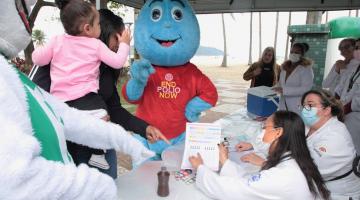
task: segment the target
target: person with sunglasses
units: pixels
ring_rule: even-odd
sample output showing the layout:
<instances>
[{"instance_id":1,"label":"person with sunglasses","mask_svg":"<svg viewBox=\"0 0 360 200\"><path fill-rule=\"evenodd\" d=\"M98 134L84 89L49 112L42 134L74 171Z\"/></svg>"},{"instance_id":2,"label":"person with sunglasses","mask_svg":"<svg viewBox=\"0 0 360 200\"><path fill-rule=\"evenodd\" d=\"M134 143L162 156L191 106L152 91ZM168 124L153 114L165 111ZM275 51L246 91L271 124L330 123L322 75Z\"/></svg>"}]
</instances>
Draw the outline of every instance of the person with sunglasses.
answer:
<instances>
[{"instance_id":1,"label":"person with sunglasses","mask_svg":"<svg viewBox=\"0 0 360 200\"><path fill-rule=\"evenodd\" d=\"M335 89L341 81L342 77L346 72L355 68L359 65L360 62L355 59L353 55L355 47L355 39L350 38L346 38L346 39L341 40L338 49L340 53L344 58L343 60L337 60L328 74L324 80L323 79L322 86L323 88L327 88L332 94L335 94Z\"/></svg>"},{"instance_id":2,"label":"person with sunglasses","mask_svg":"<svg viewBox=\"0 0 360 200\"><path fill-rule=\"evenodd\" d=\"M344 122L350 133L353 139L354 144L357 151L358 155L360 155L360 100L360 38L356 42L355 49L353 54L354 60L358 61L358 66L349 69L347 73L343 75L343 77L338 85L335 89L335 93L344 105L345 118Z\"/></svg>"},{"instance_id":3,"label":"person with sunglasses","mask_svg":"<svg viewBox=\"0 0 360 200\"><path fill-rule=\"evenodd\" d=\"M326 183L328 189L330 190L332 199L360 199L360 178L356 176L357 171L356 167L358 163L354 162L356 157L356 153L351 136L343 122L343 108L341 102L334 97L329 91L323 90L310 90L304 94L301 101L302 105L301 110L301 115L304 122L307 127L306 135L308 147L312 157Z\"/></svg>"},{"instance_id":4,"label":"person with sunglasses","mask_svg":"<svg viewBox=\"0 0 360 200\"><path fill-rule=\"evenodd\" d=\"M196 156L191 156L189 160L193 167L197 169L196 186L208 196L215 199L224 199L228 200L235 199L253 200L251 199L262 200L289 199L294 200L329 199L330 194L326 187L322 178L310 155L309 149L307 147L305 135L305 127L303 121L296 113L288 111L277 111L266 120L262 142L269 144L267 160L263 164L260 171L254 174L246 175L245 169L241 166L228 159L228 151L223 144L219 145L219 153L221 169L219 174L210 170L207 166L204 165L200 153Z\"/></svg>"}]
</instances>

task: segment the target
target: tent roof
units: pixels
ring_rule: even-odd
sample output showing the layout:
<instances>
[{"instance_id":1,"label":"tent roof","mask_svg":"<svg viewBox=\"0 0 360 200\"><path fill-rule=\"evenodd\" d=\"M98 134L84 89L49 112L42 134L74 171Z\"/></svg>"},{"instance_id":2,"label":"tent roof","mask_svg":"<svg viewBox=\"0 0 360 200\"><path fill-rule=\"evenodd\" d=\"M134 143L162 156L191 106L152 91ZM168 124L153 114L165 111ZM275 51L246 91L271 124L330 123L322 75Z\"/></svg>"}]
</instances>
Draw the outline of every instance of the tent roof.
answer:
<instances>
[{"instance_id":1,"label":"tent roof","mask_svg":"<svg viewBox=\"0 0 360 200\"><path fill-rule=\"evenodd\" d=\"M189 0L189 1L196 13L200 14L217 13L244 12L272 11L307 11L316 10L320 11L329 10L339 10L360 9L360 0ZM112 0L131 7L137 8L141 8L145 1L146 0Z\"/></svg>"}]
</instances>

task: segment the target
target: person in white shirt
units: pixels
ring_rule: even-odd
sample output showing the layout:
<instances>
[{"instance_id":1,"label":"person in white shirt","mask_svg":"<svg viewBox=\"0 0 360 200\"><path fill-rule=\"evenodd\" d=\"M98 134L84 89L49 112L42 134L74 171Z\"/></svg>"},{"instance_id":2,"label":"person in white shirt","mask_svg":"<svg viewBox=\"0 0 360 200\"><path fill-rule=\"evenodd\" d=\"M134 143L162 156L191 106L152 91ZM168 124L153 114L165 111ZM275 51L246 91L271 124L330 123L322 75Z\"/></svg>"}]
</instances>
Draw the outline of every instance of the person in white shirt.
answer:
<instances>
[{"instance_id":1,"label":"person in white shirt","mask_svg":"<svg viewBox=\"0 0 360 200\"><path fill-rule=\"evenodd\" d=\"M198 188L211 198L228 200L233 199L242 199L246 200L261 199L267 200L278 199L305 200L316 199L314 198L329 199L330 195L316 166L313 162L306 144L305 134L305 127L303 121L296 113L287 111L278 111L266 120L264 132L263 142L270 144L268 150L269 154L268 159L264 164L259 172L248 177L244 176L246 172L241 166L236 164L228 159L228 151L223 144L219 145L221 170L219 174L211 170L204 165L200 153L196 156L191 156L189 160L197 172L196 184Z\"/></svg>"},{"instance_id":2,"label":"person in white shirt","mask_svg":"<svg viewBox=\"0 0 360 200\"><path fill-rule=\"evenodd\" d=\"M304 57L304 54L308 51L309 47L306 43L294 43L291 48L289 59L282 64L281 69L279 81L276 87L272 88L278 93L281 94L279 105L279 110L285 110L292 111L299 114L298 106L300 105L301 96L307 91L311 89L313 85L313 79L314 77L312 67L312 61Z\"/></svg>"},{"instance_id":3,"label":"person in white shirt","mask_svg":"<svg viewBox=\"0 0 360 200\"><path fill-rule=\"evenodd\" d=\"M355 67L349 68L347 73L343 75L343 77L338 85L335 90L336 94L344 105L345 118L344 122L352 137L358 155L360 155L360 113L360 38L356 42L354 53L354 61L358 63Z\"/></svg>"},{"instance_id":4,"label":"person in white shirt","mask_svg":"<svg viewBox=\"0 0 360 200\"><path fill-rule=\"evenodd\" d=\"M301 113L305 124L309 128L307 134L306 134L308 147L312 157L317 166L331 193L331 199L360 199L360 178L356 176L353 170L353 163L356 153L351 137L345 125L341 122L343 119L343 111L342 104L329 92L325 90L311 90L304 94L302 98L302 109Z\"/></svg>"},{"instance_id":5,"label":"person in white shirt","mask_svg":"<svg viewBox=\"0 0 360 200\"><path fill-rule=\"evenodd\" d=\"M337 60L329 73L323 81L322 86L324 89L328 89L332 94L335 94L335 88L337 87L341 80L341 78L347 71L357 67L359 64L358 60L353 59L353 54L355 47L355 40L351 38L346 38L341 41L338 48L340 52L340 53L344 58L344 60Z\"/></svg>"}]
</instances>

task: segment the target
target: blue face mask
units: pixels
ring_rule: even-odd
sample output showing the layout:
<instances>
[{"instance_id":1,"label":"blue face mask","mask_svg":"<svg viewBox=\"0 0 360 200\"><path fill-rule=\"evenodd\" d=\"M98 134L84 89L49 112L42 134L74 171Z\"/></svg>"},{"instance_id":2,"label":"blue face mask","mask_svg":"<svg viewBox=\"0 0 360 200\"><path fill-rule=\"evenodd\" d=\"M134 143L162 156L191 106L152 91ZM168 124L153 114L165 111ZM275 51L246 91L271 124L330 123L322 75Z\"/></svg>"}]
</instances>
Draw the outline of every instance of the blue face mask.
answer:
<instances>
[{"instance_id":1,"label":"blue face mask","mask_svg":"<svg viewBox=\"0 0 360 200\"><path fill-rule=\"evenodd\" d=\"M318 109L315 107L311 107L310 110L308 110L304 108L303 108L301 112L301 116L305 124L305 125L310 127L317 123L320 119L317 115L317 113Z\"/></svg>"}]
</instances>

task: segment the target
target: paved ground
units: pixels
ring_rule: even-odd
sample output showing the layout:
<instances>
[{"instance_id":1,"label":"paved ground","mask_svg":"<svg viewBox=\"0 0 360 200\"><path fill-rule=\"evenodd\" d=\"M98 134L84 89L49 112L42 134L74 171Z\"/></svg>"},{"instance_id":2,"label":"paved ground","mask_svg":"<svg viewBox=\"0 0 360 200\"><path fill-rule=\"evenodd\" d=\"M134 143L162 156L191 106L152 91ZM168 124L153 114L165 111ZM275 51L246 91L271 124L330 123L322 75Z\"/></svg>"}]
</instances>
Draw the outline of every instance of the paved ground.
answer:
<instances>
[{"instance_id":1,"label":"paved ground","mask_svg":"<svg viewBox=\"0 0 360 200\"><path fill-rule=\"evenodd\" d=\"M232 66L224 68L222 67L199 67L214 83L218 91L219 98L216 106L212 108L201 116L200 122L213 122L237 110L246 104L246 92L250 84L242 79L242 75L247 68L247 66ZM118 171L119 175L125 172L131 168L131 162L129 157L124 155L118 155Z\"/></svg>"}]
</instances>

